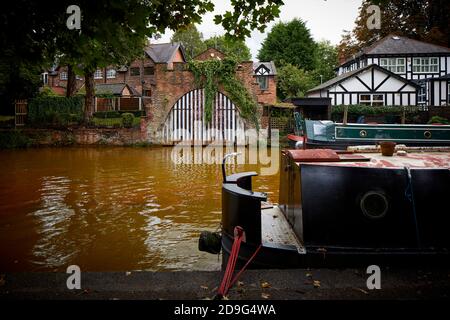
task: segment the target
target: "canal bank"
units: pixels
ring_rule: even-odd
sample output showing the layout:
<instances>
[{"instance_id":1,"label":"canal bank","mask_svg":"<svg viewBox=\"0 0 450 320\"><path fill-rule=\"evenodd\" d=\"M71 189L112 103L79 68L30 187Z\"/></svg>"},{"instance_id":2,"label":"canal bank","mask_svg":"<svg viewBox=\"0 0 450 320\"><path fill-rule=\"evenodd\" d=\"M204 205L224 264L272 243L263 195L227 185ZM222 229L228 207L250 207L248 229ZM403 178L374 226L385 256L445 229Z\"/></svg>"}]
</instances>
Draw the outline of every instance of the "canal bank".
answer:
<instances>
[{"instance_id":1,"label":"canal bank","mask_svg":"<svg viewBox=\"0 0 450 320\"><path fill-rule=\"evenodd\" d=\"M137 146L152 145L147 136L146 131L141 128L77 128L54 129L27 128L19 129L0 129L0 149L7 149L29 147L66 146Z\"/></svg>"},{"instance_id":2,"label":"canal bank","mask_svg":"<svg viewBox=\"0 0 450 320\"><path fill-rule=\"evenodd\" d=\"M333 270L329 269L263 270L249 270L244 273L237 285L230 290L228 300L321 300L336 299L340 300L413 299L450 299L450 269L394 269L381 268L381 290L368 290L366 282L369 275L362 269ZM64 273L10 273L0 276L0 299L49 299L116 300L114 299L187 300L213 299L221 278L221 272L87 272L81 274L81 290L68 290L66 284L67 278L71 275Z\"/></svg>"}]
</instances>

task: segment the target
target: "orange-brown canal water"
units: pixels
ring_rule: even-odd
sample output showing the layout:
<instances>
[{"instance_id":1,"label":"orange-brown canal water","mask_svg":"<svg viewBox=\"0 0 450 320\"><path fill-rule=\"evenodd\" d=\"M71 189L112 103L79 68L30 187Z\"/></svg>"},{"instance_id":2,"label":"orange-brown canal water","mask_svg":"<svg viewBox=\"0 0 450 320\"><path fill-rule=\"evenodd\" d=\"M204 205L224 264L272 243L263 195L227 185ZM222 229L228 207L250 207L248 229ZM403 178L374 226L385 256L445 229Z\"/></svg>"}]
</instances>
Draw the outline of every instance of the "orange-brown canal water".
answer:
<instances>
[{"instance_id":1,"label":"orange-brown canal water","mask_svg":"<svg viewBox=\"0 0 450 320\"><path fill-rule=\"evenodd\" d=\"M65 271L68 266L74 264L79 265L82 271L165 270L213 270L221 268L218 257L197 251L199 231L206 230L214 231L219 228L221 217L221 166L216 164L176 164L171 159L172 148L133 148L105 147L101 148L52 148L6 151L0 151L0 271ZM278 202L278 174L268 176L261 176L255 179L254 189L268 193L270 201ZM259 171L261 165L228 165L228 171Z\"/></svg>"}]
</instances>

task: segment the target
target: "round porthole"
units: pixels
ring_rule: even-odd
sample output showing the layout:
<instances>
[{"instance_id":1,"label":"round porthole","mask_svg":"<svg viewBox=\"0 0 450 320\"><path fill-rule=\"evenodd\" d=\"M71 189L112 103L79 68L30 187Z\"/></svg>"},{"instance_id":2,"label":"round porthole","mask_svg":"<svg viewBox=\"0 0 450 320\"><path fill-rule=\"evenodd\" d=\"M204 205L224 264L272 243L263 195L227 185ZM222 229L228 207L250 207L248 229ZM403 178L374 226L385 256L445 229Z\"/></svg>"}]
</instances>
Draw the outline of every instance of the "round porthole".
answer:
<instances>
[{"instance_id":1,"label":"round porthole","mask_svg":"<svg viewBox=\"0 0 450 320\"><path fill-rule=\"evenodd\" d=\"M424 133L424 137L428 139L429 139L433 136L432 135L430 131L425 131Z\"/></svg>"},{"instance_id":2,"label":"round porthole","mask_svg":"<svg viewBox=\"0 0 450 320\"><path fill-rule=\"evenodd\" d=\"M364 137L362 138L367 137L367 131L365 130L361 130L359 134L360 134L360 137Z\"/></svg>"},{"instance_id":3,"label":"round porthole","mask_svg":"<svg viewBox=\"0 0 450 320\"><path fill-rule=\"evenodd\" d=\"M360 207L362 211L365 216L371 219L379 219L384 217L388 211L389 205L388 199L386 197L383 193L375 191L372 191L365 193L361 199L360 203Z\"/></svg>"}]
</instances>

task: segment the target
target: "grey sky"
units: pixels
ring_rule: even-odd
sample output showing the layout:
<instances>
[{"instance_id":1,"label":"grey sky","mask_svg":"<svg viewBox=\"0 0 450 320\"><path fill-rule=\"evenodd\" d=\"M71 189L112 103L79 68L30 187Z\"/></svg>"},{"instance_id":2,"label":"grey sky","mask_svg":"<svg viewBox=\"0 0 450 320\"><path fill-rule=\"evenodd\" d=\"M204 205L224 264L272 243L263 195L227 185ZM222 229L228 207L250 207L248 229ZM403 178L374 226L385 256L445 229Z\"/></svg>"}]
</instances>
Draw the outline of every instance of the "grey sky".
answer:
<instances>
[{"instance_id":1,"label":"grey sky","mask_svg":"<svg viewBox=\"0 0 450 320\"><path fill-rule=\"evenodd\" d=\"M298 17L305 21L315 40L320 40L324 39L329 40L334 44L338 44L340 40L343 30L353 30L354 22L358 14L358 10L363 0L284 0L285 4L281 9L280 18L268 25L265 33L254 31L251 37L246 39L247 44L251 50L254 60L262 42L273 25L279 21L286 22ZM197 27L202 33L205 39L215 35L220 35L224 33L222 27L214 23L213 20L215 14L224 12L231 7L230 0L213 0L215 7L215 12L204 16L202 24ZM156 42L169 42L173 32L168 32Z\"/></svg>"}]
</instances>

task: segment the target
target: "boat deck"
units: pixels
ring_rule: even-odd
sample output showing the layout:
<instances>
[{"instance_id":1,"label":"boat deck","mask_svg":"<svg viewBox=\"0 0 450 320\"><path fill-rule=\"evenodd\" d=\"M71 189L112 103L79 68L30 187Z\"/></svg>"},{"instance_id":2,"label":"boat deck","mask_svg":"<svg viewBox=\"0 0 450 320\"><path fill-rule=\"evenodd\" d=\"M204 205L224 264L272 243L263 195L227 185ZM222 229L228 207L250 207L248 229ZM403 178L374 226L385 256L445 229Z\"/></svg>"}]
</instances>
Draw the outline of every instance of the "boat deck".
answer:
<instances>
[{"instance_id":1,"label":"boat deck","mask_svg":"<svg viewBox=\"0 0 450 320\"><path fill-rule=\"evenodd\" d=\"M413 152L407 152L406 154L402 155L395 154L390 157L381 155L380 153L368 152L370 153L361 152L350 154L340 155L340 161L334 162L329 162L325 161L323 162L315 161L314 163L306 161L301 163L305 163L317 165L338 166L364 167L377 168L403 168L407 167L412 168L435 169L450 169L450 152L436 152L417 151Z\"/></svg>"},{"instance_id":2,"label":"boat deck","mask_svg":"<svg viewBox=\"0 0 450 320\"><path fill-rule=\"evenodd\" d=\"M262 222L262 245L265 247L269 247L288 250L295 250L299 253L306 253L305 249L295 234L292 228L288 222L285 216L277 205L272 207L264 208L261 210Z\"/></svg>"}]
</instances>

